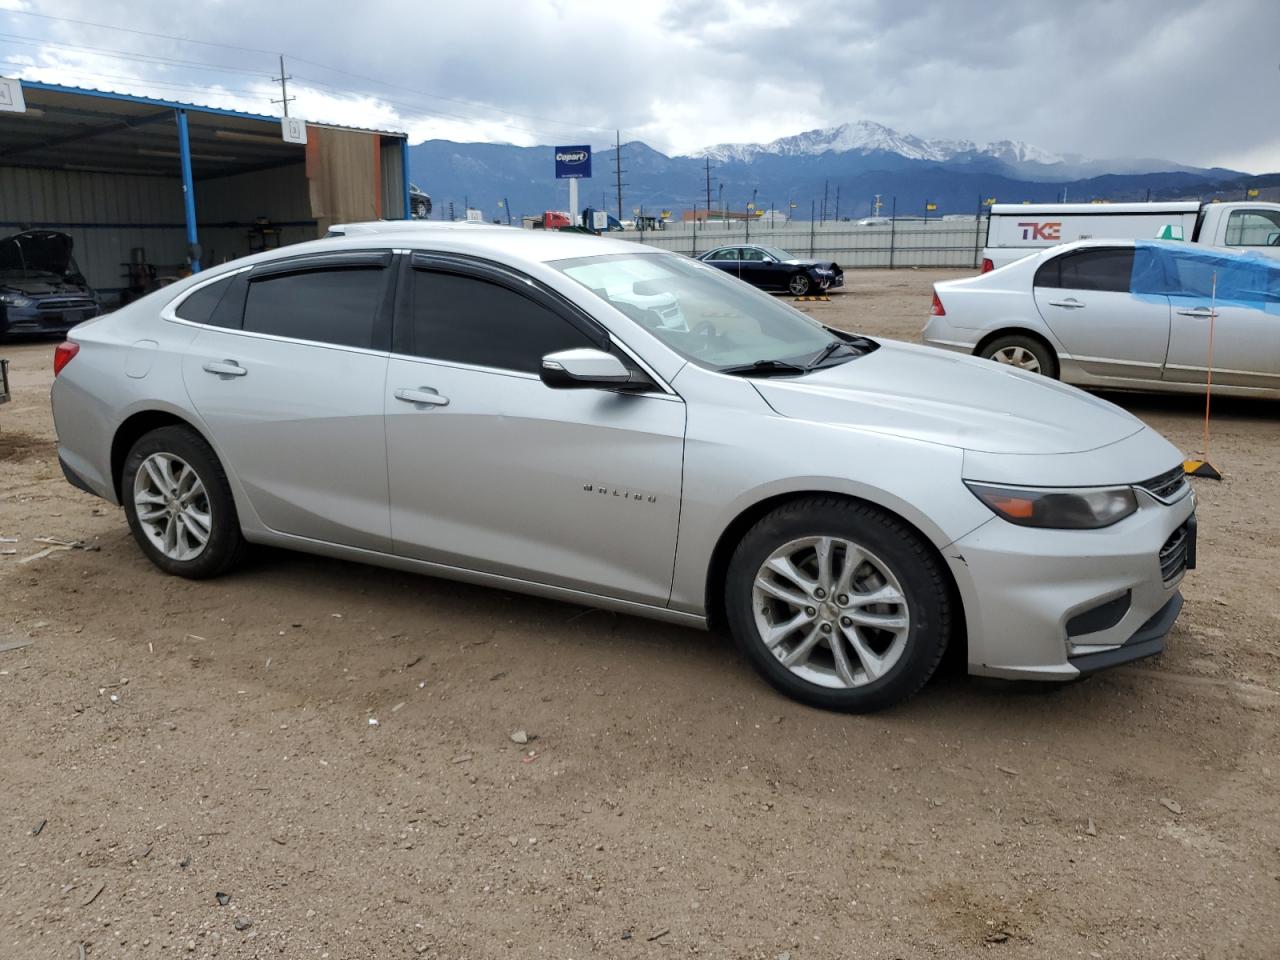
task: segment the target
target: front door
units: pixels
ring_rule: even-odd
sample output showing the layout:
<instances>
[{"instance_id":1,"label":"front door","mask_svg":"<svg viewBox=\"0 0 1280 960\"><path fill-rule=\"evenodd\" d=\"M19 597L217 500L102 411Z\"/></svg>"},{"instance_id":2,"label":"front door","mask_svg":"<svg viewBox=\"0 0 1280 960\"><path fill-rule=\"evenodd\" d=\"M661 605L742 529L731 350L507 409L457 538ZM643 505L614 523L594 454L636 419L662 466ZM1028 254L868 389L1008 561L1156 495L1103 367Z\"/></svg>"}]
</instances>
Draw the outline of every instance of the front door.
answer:
<instances>
[{"instance_id":1,"label":"front door","mask_svg":"<svg viewBox=\"0 0 1280 960\"><path fill-rule=\"evenodd\" d=\"M1280 264L1235 257L1221 257L1198 252L1171 254L1168 264L1175 275L1170 280L1172 315L1171 337L1165 380L1205 384L1212 364L1212 380L1215 384L1280 390ZM1210 321L1212 317L1212 357L1210 353Z\"/></svg>"},{"instance_id":2,"label":"front door","mask_svg":"<svg viewBox=\"0 0 1280 960\"><path fill-rule=\"evenodd\" d=\"M680 499L685 410L680 398L663 393L635 395L602 390L555 390L544 386L537 373L543 355L568 348L608 345L601 331L528 281L498 268L418 254L401 282L402 294L397 310L396 351L390 362L385 398L392 527L395 551L412 558L650 604L666 604L670 593Z\"/></svg>"},{"instance_id":3,"label":"front door","mask_svg":"<svg viewBox=\"0 0 1280 960\"><path fill-rule=\"evenodd\" d=\"M282 533L379 551L390 548L382 391L388 364L384 327L389 326L389 254L375 253L278 260L232 280L214 315L208 317L183 358L183 376L190 398L265 526ZM183 319L185 300L175 311ZM197 305L197 292L187 299Z\"/></svg>"},{"instance_id":4,"label":"front door","mask_svg":"<svg viewBox=\"0 0 1280 960\"><path fill-rule=\"evenodd\" d=\"M1169 344L1170 310L1167 296L1131 294L1134 247L1120 247L1090 247L1050 259L1039 267L1034 278L1034 300L1041 316L1071 357L1087 372L1094 375L1159 381Z\"/></svg>"}]
</instances>

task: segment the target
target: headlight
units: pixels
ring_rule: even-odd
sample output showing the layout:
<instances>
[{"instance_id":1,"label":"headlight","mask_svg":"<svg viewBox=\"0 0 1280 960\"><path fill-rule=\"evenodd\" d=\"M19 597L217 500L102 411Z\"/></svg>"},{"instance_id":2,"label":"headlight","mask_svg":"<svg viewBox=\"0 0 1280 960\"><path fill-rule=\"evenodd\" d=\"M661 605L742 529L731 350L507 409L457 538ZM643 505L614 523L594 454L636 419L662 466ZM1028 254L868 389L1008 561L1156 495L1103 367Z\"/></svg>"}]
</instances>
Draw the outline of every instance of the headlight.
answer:
<instances>
[{"instance_id":1,"label":"headlight","mask_svg":"<svg viewBox=\"0 0 1280 960\"><path fill-rule=\"evenodd\" d=\"M29 306L33 301L29 298L15 294L0 294L0 304L19 308Z\"/></svg>"},{"instance_id":2,"label":"headlight","mask_svg":"<svg viewBox=\"0 0 1280 960\"><path fill-rule=\"evenodd\" d=\"M1022 526L1063 529L1095 529L1110 526L1134 513L1137 508L1137 499L1131 487L1055 489L999 486L965 481L967 487L990 509L1005 520Z\"/></svg>"},{"instance_id":3,"label":"headlight","mask_svg":"<svg viewBox=\"0 0 1280 960\"><path fill-rule=\"evenodd\" d=\"M814 267L813 269L814 273L830 275L832 272L829 268L821 267Z\"/></svg>"}]
</instances>

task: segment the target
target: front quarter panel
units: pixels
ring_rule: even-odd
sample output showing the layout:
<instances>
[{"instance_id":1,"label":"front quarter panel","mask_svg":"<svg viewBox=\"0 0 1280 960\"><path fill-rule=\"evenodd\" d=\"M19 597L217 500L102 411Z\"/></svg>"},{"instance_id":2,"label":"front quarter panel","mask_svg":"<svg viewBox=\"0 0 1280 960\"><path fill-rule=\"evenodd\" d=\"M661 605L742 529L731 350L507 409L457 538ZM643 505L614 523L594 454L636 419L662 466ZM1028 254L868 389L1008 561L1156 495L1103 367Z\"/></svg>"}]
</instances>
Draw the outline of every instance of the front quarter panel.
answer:
<instances>
[{"instance_id":1,"label":"front quarter panel","mask_svg":"<svg viewBox=\"0 0 1280 960\"><path fill-rule=\"evenodd\" d=\"M672 383L688 402L684 488L671 607L682 612L705 615L708 567L720 537L738 516L765 500L785 494L831 493L864 499L901 516L940 549L991 519L991 514L961 483L963 455L959 449L886 435L865 433L853 427L781 417L766 404L749 380L723 376L689 365Z\"/></svg>"}]
</instances>

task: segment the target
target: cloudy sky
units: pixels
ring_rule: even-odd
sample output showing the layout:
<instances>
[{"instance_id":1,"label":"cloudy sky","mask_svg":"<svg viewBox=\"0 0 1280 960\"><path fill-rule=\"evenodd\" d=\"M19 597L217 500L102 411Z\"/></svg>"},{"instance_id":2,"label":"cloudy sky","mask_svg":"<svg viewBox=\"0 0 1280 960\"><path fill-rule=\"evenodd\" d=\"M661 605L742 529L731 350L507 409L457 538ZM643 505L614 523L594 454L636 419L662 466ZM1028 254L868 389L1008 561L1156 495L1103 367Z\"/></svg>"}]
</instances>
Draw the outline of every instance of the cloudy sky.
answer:
<instances>
[{"instance_id":1,"label":"cloudy sky","mask_svg":"<svg viewBox=\"0 0 1280 960\"><path fill-rule=\"evenodd\" d=\"M412 139L499 140L523 144L613 141L613 129L672 154L720 142L762 141L853 120L871 120L923 137L1023 140L1052 152L1102 157L1151 157L1258 172L1280 171L1280 3L1275 0L931 0L473 0L466 2L205 0L180 4L150 0L0 0L0 74L147 94L275 114L277 53L285 54L294 113L313 120L410 131Z\"/></svg>"}]
</instances>

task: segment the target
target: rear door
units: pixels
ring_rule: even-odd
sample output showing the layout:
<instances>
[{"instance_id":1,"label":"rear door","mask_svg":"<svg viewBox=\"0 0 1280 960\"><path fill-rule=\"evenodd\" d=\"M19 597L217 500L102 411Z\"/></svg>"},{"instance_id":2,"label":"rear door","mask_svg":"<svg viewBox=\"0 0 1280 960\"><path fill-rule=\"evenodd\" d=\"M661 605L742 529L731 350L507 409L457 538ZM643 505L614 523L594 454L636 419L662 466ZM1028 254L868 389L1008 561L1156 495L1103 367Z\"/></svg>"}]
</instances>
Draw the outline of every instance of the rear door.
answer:
<instances>
[{"instance_id":1,"label":"rear door","mask_svg":"<svg viewBox=\"0 0 1280 960\"><path fill-rule=\"evenodd\" d=\"M1177 276L1168 278L1171 294L1172 318L1170 346L1164 379L1175 382L1205 383L1212 364L1212 379L1215 384L1280 390L1280 264L1175 252L1168 258ZM1209 348L1212 318L1212 355Z\"/></svg>"},{"instance_id":2,"label":"rear door","mask_svg":"<svg viewBox=\"0 0 1280 960\"><path fill-rule=\"evenodd\" d=\"M190 398L228 467L238 477L261 521L276 532L380 551L390 550L383 395L388 359L391 307L392 253L379 251L305 256L266 263L234 277L203 324L182 315L188 303L195 304L199 289L176 307L177 320L197 324L201 329L183 359L183 376Z\"/></svg>"},{"instance_id":3,"label":"rear door","mask_svg":"<svg viewBox=\"0 0 1280 960\"><path fill-rule=\"evenodd\" d=\"M598 389L550 389L537 376L544 354L583 346L618 350L598 326L525 276L475 261L417 253L401 276L395 347L384 392L393 535L396 552L406 557L650 604L665 605L670 593L681 492L685 411L681 398L661 391L636 395Z\"/></svg>"},{"instance_id":4,"label":"rear door","mask_svg":"<svg viewBox=\"0 0 1280 960\"><path fill-rule=\"evenodd\" d=\"M1099 376L1160 380L1169 344L1170 307L1166 296L1136 296L1130 292L1135 247L1129 246L1076 249L1046 261L1038 269L1033 280L1035 304L1042 318L1073 359L1087 372Z\"/></svg>"}]
</instances>

